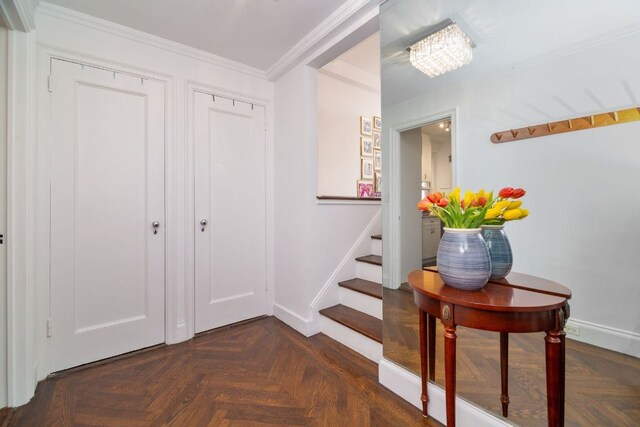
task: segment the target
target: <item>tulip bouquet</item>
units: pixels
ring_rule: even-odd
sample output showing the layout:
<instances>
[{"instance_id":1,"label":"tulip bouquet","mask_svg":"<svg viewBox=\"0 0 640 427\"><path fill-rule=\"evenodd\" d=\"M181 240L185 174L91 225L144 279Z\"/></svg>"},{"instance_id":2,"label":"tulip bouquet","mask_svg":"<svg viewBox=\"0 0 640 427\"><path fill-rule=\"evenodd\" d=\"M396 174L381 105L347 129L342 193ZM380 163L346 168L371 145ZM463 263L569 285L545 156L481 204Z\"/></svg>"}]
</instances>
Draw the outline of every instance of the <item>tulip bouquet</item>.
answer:
<instances>
[{"instance_id":1,"label":"tulip bouquet","mask_svg":"<svg viewBox=\"0 0 640 427\"><path fill-rule=\"evenodd\" d=\"M494 199L492 206L487 210L484 218L483 225L503 225L506 221L519 220L523 219L528 216L529 210L522 208L522 201L518 200L526 194L525 190L521 188L517 188L505 187L499 191L498 197Z\"/></svg>"},{"instance_id":2,"label":"tulip bouquet","mask_svg":"<svg viewBox=\"0 0 640 427\"><path fill-rule=\"evenodd\" d=\"M476 194L471 191L466 191L464 198L461 198L459 186L449 193L443 193L437 192L428 194L425 198L418 203L418 209L424 211L429 211L441 219L447 228L479 228L483 223L486 214L489 208L493 206L494 200L491 192L487 193L483 190L479 190Z\"/></svg>"},{"instance_id":3,"label":"tulip bouquet","mask_svg":"<svg viewBox=\"0 0 640 427\"><path fill-rule=\"evenodd\" d=\"M447 228L478 228L484 225L502 225L507 221L523 219L528 215L528 210L521 207L523 201L517 200L526 194L525 189L506 187L501 190L495 199L492 192L486 192L482 189L475 193L471 191L466 191L463 199L461 198L459 186L449 193L434 192L429 194L417 204L420 211L429 211L441 219Z\"/></svg>"}]
</instances>

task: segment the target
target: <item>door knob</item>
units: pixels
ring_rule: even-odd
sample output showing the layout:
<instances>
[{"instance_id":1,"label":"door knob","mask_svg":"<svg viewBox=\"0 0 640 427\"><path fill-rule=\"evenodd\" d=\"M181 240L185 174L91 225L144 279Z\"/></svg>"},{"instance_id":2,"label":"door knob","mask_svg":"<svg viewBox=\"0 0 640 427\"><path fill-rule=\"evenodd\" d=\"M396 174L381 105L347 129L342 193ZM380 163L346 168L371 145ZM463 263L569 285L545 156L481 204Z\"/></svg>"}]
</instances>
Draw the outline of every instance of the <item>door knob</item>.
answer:
<instances>
[{"instance_id":1,"label":"door knob","mask_svg":"<svg viewBox=\"0 0 640 427\"><path fill-rule=\"evenodd\" d=\"M152 226L154 229L153 234L157 234L158 233L158 229L160 225L161 224L157 221L153 221L155 222L152 222Z\"/></svg>"},{"instance_id":2,"label":"door knob","mask_svg":"<svg viewBox=\"0 0 640 427\"><path fill-rule=\"evenodd\" d=\"M202 219L200 222L201 226L202 224L201 231L203 232L205 231L205 227L207 224L208 223L206 219Z\"/></svg>"}]
</instances>

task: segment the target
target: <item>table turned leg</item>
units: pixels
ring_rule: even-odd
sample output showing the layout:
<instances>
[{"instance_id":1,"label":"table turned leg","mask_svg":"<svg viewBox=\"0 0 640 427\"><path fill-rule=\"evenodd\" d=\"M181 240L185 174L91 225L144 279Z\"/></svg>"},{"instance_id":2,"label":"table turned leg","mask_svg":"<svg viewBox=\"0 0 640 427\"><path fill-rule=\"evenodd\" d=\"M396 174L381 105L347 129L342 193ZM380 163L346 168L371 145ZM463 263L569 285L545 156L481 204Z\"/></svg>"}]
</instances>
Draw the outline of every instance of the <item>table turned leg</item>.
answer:
<instances>
[{"instance_id":1,"label":"table turned leg","mask_svg":"<svg viewBox=\"0 0 640 427\"><path fill-rule=\"evenodd\" d=\"M427 346L428 337L426 335L427 332L428 314L419 308L419 326L420 348L421 370L421 383L422 391L421 395L422 407L422 413L426 418L428 415L428 391L427 387L428 381L428 362L431 360Z\"/></svg>"},{"instance_id":2,"label":"table turned leg","mask_svg":"<svg viewBox=\"0 0 640 427\"><path fill-rule=\"evenodd\" d=\"M429 367L429 378L431 381L435 381L435 362L436 340L436 319L434 316L428 315L428 335Z\"/></svg>"},{"instance_id":3,"label":"table turned leg","mask_svg":"<svg viewBox=\"0 0 640 427\"><path fill-rule=\"evenodd\" d=\"M509 335L505 332L500 332L500 353L501 375L501 396L500 398L502 406L502 414L504 417L508 417L508 406L510 401L508 394L508 355Z\"/></svg>"},{"instance_id":4,"label":"table turned leg","mask_svg":"<svg viewBox=\"0 0 640 427\"><path fill-rule=\"evenodd\" d=\"M547 396L548 420L548 426L553 427L560 427L564 426L564 407L565 385L564 355L565 353L563 332L555 330L546 332L545 342L546 364Z\"/></svg>"},{"instance_id":5,"label":"table turned leg","mask_svg":"<svg viewBox=\"0 0 640 427\"><path fill-rule=\"evenodd\" d=\"M455 325L445 325L444 336L445 370L445 384L446 406L446 411L447 427L455 427L455 411L456 389L456 329Z\"/></svg>"}]
</instances>

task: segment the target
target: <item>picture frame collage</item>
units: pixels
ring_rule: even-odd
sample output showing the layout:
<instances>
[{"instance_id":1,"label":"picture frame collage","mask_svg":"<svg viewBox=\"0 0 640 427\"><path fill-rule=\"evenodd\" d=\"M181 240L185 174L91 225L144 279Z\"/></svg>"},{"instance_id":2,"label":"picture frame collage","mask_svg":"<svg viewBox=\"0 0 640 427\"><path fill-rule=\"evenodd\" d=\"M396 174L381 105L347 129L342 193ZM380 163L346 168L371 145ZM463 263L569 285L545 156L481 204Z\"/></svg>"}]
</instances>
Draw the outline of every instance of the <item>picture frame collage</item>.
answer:
<instances>
[{"instance_id":1,"label":"picture frame collage","mask_svg":"<svg viewBox=\"0 0 640 427\"><path fill-rule=\"evenodd\" d=\"M382 126L381 118L376 116L370 117L360 116L360 178L357 182L357 196L360 198L378 198L381 196L382 180L381 132Z\"/></svg>"}]
</instances>

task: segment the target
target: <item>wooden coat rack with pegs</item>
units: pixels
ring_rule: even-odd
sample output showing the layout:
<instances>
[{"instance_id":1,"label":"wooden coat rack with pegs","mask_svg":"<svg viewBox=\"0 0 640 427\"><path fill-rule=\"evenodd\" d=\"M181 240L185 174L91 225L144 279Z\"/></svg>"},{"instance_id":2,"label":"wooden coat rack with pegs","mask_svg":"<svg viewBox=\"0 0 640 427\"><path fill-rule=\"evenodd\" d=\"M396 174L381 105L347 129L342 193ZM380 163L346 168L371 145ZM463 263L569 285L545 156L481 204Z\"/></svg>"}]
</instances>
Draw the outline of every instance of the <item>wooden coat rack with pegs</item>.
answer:
<instances>
[{"instance_id":1,"label":"wooden coat rack with pegs","mask_svg":"<svg viewBox=\"0 0 640 427\"><path fill-rule=\"evenodd\" d=\"M633 108L575 118L560 121L497 132L491 135L490 140L495 144L530 138L546 136L554 134L563 133L625 123L640 121L640 107Z\"/></svg>"}]
</instances>

